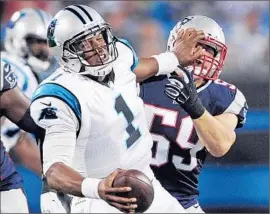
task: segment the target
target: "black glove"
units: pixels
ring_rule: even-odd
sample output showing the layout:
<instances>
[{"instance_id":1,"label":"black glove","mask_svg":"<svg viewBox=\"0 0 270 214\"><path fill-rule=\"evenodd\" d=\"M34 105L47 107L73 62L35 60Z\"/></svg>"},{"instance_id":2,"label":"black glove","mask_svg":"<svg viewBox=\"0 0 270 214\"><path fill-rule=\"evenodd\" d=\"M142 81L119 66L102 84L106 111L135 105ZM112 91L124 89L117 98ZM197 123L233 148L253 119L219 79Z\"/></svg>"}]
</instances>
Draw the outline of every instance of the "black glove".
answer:
<instances>
[{"instance_id":1,"label":"black glove","mask_svg":"<svg viewBox=\"0 0 270 214\"><path fill-rule=\"evenodd\" d=\"M183 70L183 76L179 77L181 76L175 75L168 78L170 79L167 79L171 82L165 85L165 94L170 98L174 100L189 114L192 119L196 119L202 116L205 111L205 109L200 100L193 80L193 74L191 73L181 66L177 66L182 72Z\"/></svg>"}]
</instances>

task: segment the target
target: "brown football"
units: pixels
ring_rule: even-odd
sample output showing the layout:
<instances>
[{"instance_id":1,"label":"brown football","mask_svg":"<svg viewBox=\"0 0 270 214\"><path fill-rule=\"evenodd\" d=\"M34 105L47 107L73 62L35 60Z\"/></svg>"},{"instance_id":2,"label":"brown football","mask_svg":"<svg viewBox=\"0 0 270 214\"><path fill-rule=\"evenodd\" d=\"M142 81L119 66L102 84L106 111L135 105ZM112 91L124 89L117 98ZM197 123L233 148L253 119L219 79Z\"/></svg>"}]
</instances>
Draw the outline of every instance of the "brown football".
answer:
<instances>
[{"instance_id":1,"label":"brown football","mask_svg":"<svg viewBox=\"0 0 270 214\"><path fill-rule=\"evenodd\" d=\"M123 197L131 198L134 197L137 199L137 203L138 207L136 208L135 212L143 213L144 212L149 208L153 201L154 195L154 190L151 182L147 176L142 172L137 170L132 169L130 170L126 170L118 174L114 180L113 185L113 187L123 187L128 186L132 188L131 192L125 193L121 193L117 194L118 196Z\"/></svg>"}]
</instances>

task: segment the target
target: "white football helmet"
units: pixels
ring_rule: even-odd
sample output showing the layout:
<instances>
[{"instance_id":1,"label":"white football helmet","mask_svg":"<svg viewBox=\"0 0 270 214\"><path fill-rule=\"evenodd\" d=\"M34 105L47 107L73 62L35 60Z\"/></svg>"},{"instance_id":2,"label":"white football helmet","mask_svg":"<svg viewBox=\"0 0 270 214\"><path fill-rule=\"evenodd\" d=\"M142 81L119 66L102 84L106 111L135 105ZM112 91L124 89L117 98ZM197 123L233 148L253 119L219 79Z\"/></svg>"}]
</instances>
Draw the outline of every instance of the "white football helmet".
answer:
<instances>
[{"instance_id":1,"label":"white football helmet","mask_svg":"<svg viewBox=\"0 0 270 214\"><path fill-rule=\"evenodd\" d=\"M50 48L53 55L61 58L60 63L63 68L68 71L98 77L104 77L112 71L112 64L118 56L118 53L115 44L115 37L113 37L109 24L104 21L100 14L90 7L85 5L70 5L58 12L55 16L48 29L47 40Z\"/></svg>"},{"instance_id":2,"label":"white football helmet","mask_svg":"<svg viewBox=\"0 0 270 214\"><path fill-rule=\"evenodd\" d=\"M201 77L205 79L209 79L214 80L218 78L222 70L226 56L227 52L227 48L225 44L225 37L222 28L212 19L208 17L199 15L195 15L193 16L189 16L184 18L177 23L171 31L168 41L167 46L168 51L171 51L175 41L177 34L178 30L181 29L193 28L197 30L203 30L206 36L206 38L198 42L212 48L214 53L214 57L204 55L200 59L195 61L192 65L186 67L189 71L193 71L195 76ZM210 65L206 70L204 64L207 63Z\"/></svg>"},{"instance_id":3,"label":"white football helmet","mask_svg":"<svg viewBox=\"0 0 270 214\"><path fill-rule=\"evenodd\" d=\"M52 19L52 16L48 13L40 9L32 8L27 8L15 12L11 17L7 24L6 29L6 35L4 43L6 51L17 56L24 58L26 61L32 68L34 72L38 73L46 70L50 65L51 58L49 53L49 49L46 44L46 35L48 26ZM33 44L37 45L34 49ZM42 44L42 48L41 49L40 44Z\"/></svg>"}]
</instances>

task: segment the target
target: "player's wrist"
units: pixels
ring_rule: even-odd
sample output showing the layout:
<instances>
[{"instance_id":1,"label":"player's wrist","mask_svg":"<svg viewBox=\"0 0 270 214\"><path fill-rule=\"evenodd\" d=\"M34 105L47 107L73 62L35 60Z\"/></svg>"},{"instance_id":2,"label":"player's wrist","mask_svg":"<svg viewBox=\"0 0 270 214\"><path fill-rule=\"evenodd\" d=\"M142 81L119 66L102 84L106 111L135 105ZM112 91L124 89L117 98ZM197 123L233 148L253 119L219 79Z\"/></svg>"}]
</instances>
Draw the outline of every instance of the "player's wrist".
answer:
<instances>
[{"instance_id":1,"label":"player's wrist","mask_svg":"<svg viewBox=\"0 0 270 214\"><path fill-rule=\"evenodd\" d=\"M161 75L165 75L171 73L176 69L179 64L178 60L175 54L171 52L165 52L158 55L154 55L151 57L155 58L158 64L159 69L156 75L157 76Z\"/></svg>"},{"instance_id":2,"label":"player's wrist","mask_svg":"<svg viewBox=\"0 0 270 214\"><path fill-rule=\"evenodd\" d=\"M192 120L193 119L197 119L201 117L204 113L206 109L205 108L202 104L199 98L196 99L196 100L191 103L187 102L188 103L185 103L183 107L186 112L188 113Z\"/></svg>"},{"instance_id":3,"label":"player's wrist","mask_svg":"<svg viewBox=\"0 0 270 214\"><path fill-rule=\"evenodd\" d=\"M88 198L100 199L100 197L98 191L98 187L101 180L102 179L89 178L85 178L82 183L81 186L81 191L84 196Z\"/></svg>"}]
</instances>

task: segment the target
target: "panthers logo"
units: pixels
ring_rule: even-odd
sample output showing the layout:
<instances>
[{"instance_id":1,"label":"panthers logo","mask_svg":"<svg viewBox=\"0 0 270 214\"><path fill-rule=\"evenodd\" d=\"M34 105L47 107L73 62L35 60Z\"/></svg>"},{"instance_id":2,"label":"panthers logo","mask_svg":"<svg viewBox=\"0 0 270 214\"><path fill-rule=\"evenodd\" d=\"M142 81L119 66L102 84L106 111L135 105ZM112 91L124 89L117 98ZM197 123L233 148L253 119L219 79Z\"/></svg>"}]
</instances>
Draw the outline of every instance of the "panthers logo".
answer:
<instances>
[{"instance_id":1,"label":"panthers logo","mask_svg":"<svg viewBox=\"0 0 270 214\"><path fill-rule=\"evenodd\" d=\"M48 107L43 109L42 110L42 111L38 120L39 121L43 119L56 119L58 118L56 114L57 108L53 107Z\"/></svg>"},{"instance_id":2,"label":"panthers logo","mask_svg":"<svg viewBox=\"0 0 270 214\"><path fill-rule=\"evenodd\" d=\"M48 28L47 33L47 38L49 47L53 47L57 46L56 41L54 35L55 28L57 20L58 19L53 19L55 20L52 20Z\"/></svg>"}]
</instances>

